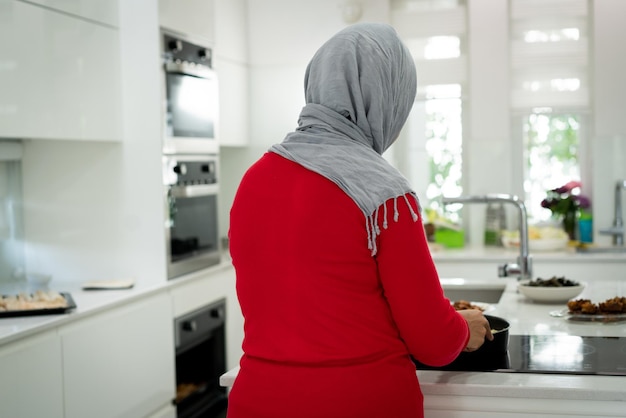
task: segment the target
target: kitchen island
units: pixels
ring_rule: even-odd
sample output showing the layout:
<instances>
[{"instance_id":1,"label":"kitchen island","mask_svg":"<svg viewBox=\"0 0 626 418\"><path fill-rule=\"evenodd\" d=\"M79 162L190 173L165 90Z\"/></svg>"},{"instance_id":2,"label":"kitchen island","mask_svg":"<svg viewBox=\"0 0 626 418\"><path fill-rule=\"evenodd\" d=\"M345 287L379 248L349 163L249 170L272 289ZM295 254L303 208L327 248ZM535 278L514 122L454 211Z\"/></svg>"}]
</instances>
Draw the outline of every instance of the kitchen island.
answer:
<instances>
[{"instance_id":1,"label":"kitchen island","mask_svg":"<svg viewBox=\"0 0 626 418\"><path fill-rule=\"evenodd\" d=\"M562 418L575 416L584 417L626 417L626 376L617 376L585 374L527 373L500 371L476 372L428 370L417 370L424 397L425 412L427 417L465 417L469 418L546 416ZM622 355L626 358L626 322L608 324L591 322L575 322L563 317L554 317L549 313L567 308L565 303L548 304L533 302L517 292L517 279L498 279L483 281L478 280L442 279L442 285L446 288L505 286L499 302L488 305L488 314L505 318L511 323L510 335L621 337L625 340ZM598 302L616 296L626 296L626 281L598 281L590 282L580 296ZM230 388L236 377L238 368L234 368L221 377L221 384Z\"/></svg>"}]
</instances>

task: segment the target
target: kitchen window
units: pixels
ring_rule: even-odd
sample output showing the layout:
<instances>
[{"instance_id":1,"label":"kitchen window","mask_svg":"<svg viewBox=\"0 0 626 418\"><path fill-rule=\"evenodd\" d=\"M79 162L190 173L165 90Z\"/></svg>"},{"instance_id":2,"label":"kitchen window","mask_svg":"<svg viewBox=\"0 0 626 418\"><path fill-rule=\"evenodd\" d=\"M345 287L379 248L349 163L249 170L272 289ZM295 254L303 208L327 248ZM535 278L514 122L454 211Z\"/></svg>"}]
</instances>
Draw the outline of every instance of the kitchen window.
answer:
<instances>
[{"instance_id":1,"label":"kitchen window","mask_svg":"<svg viewBox=\"0 0 626 418\"><path fill-rule=\"evenodd\" d=\"M523 159L521 178L528 215L533 222L550 220L551 212L541 207L541 201L546 197L546 191L561 186L571 180L582 180L583 188L588 186L584 152L589 143L587 139L590 108L588 0L510 0L510 51L512 127L513 139L518 145Z\"/></svg>"},{"instance_id":2,"label":"kitchen window","mask_svg":"<svg viewBox=\"0 0 626 418\"><path fill-rule=\"evenodd\" d=\"M418 194L423 208L442 213L441 196L459 196L463 192L462 173L463 130L462 126L463 96L467 70L467 58L465 41L466 31L466 9L464 0L392 0L392 23L411 52L416 64L418 89L415 103L402 134L405 138L395 143L386 156L409 180ZM447 216L458 221L460 208L455 212L446 208Z\"/></svg>"}]
</instances>

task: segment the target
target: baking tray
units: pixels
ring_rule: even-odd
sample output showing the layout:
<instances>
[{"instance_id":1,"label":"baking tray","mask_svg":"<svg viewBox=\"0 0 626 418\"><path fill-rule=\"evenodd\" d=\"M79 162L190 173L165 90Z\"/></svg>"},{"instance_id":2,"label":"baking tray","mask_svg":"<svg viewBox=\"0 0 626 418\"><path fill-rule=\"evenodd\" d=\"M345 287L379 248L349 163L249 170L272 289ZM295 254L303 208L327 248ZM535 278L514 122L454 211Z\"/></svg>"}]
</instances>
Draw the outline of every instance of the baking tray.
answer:
<instances>
[{"instance_id":1,"label":"baking tray","mask_svg":"<svg viewBox=\"0 0 626 418\"><path fill-rule=\"evenodd\" d=\"M0 318L44 315L64 314L76 308L76 304L73 299L70 293L60 292L58 293L64 297L68 305L64 307L46 308L40 309L20 310L4 311L0 311Z\"/></svg>"}]
</instances>

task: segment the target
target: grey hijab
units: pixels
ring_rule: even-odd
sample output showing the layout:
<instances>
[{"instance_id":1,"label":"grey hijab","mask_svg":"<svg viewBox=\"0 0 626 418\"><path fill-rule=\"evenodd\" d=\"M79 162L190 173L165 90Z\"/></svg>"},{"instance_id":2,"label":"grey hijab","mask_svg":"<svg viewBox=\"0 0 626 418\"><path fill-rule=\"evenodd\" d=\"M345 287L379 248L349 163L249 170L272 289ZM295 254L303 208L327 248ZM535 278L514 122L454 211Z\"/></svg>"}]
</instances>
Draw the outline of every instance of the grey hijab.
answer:
<instances>
[{"instance_id":1,"label":"grey hijab","mask_svg":"<svg viewBox=\"0 0 626 418\"><path fill-rule=\"evenodd\" d=\"M306 104L300 114L296 131L289 133L282 143L272 146L270 150L331 180L353 199L365 215L368 245L374 256L376 252L375 236L381 233L377 223L379 207L386 201L394 197L394 207L397 208L397 198L409 193L417 200L407 180L381 156L396 139L407 118L414 101L416 90L416 73L412 57L391 26L377 23L358 23L345 28L325 43L312 58L305 72L305 92ZM383 228L387 227L386 205L384 208ZM414 221L418 217L411 208ZM394 221L399 215L395 209Z\"/></svg>"}]
</instances>

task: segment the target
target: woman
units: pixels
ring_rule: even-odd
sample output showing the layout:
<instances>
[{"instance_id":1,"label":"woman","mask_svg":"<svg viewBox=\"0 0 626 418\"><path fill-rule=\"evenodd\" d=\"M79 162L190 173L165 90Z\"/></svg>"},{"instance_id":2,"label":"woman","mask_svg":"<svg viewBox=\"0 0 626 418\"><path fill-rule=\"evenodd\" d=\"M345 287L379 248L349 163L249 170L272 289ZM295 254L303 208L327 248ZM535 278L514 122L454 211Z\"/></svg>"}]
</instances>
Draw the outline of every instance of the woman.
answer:
<instances>
[{"instance_id":1,"label":"woman","mask_svg":"<svg viewBox=\"0 0 626 418\"><path fill-rule=\"evenodd\" d=\"M414 418L423 416L422 397L411 356L433 366L449 364L463 350L477 349L491 334L488 323L480 311L456 312L444 296L426 241L418 201L406 180L380 156L396 140L413 104L416 88L414 61L390 25L362 23L341 30L319 49L307 67L305 78L306 105L301 112L297 130L287 135L282 143L274 146L245 173L233 202L230 221L230 249L237 276L237 293L245 320L242 365L229 397L229 418Z\"/></svg>"}]
</instances>

